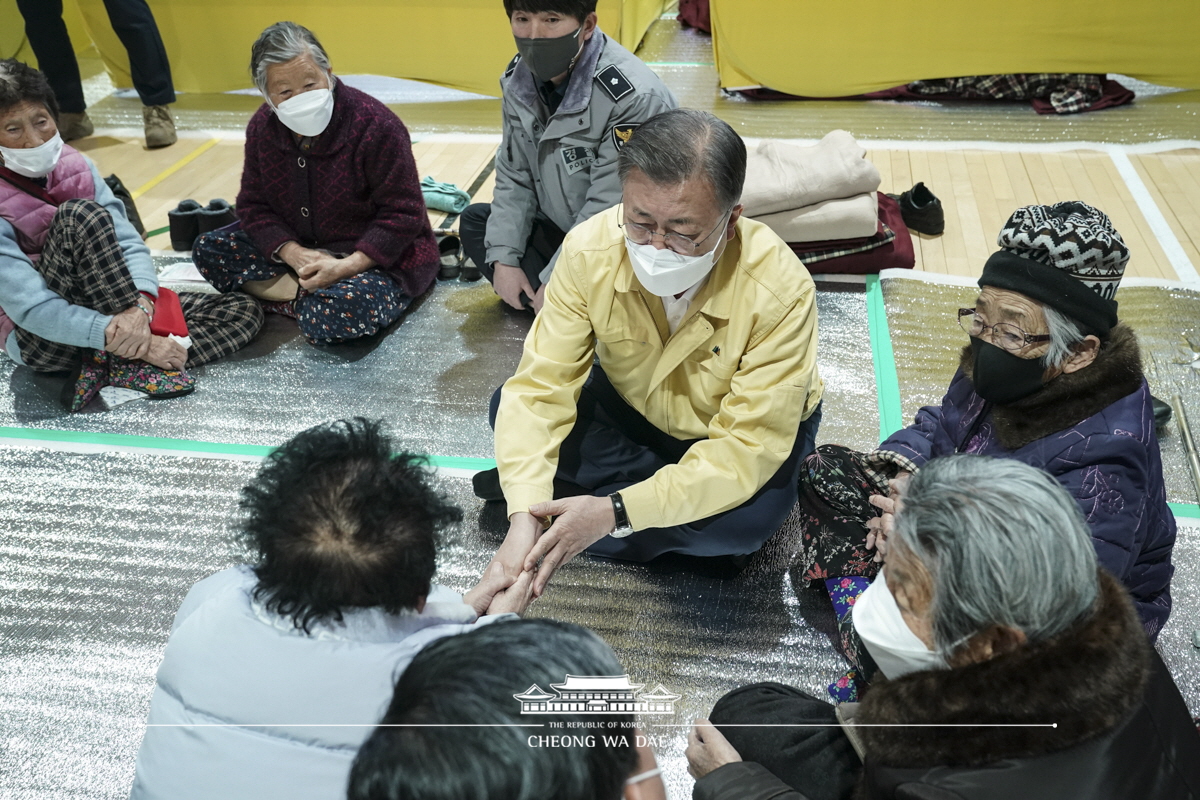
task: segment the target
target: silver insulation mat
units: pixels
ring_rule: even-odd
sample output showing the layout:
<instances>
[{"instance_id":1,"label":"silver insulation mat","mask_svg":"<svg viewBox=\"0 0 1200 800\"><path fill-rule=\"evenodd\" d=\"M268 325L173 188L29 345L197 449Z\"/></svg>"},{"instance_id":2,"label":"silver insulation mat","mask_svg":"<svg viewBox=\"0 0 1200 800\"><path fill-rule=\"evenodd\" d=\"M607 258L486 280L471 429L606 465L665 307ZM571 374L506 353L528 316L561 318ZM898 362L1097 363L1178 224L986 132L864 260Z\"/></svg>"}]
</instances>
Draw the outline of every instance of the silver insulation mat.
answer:
<instances>
[{"instance_id":1,"label":"silver insulation mat","mask_svg":"<svg viewBox=\"0 0 1200 800\"><path fill-rule=\"evenodd\" d=\"M906 423L922 405L938 405L958 365L958 353L969 339L956 324L956 309L971 306L978 293L977 287L941 285L917 279L883 279L882 284ZM1169 400L1177 391L1183 398L1192 421L1200 416L1200 372L1177 362L1177 351L1185 333L1200 347L1200 292L1154 287L1129 287L1118 290L1119 317L1137 332L1147 380L1156 396ZM1192 632L1200 628L1200 526L1180 524L1172 559L1176 569L1172 582L1173 611L1158 639L1158 647L1194 715L1200 715L1200 650L1191 645ZM1173 421L1159 437L1169 501L1183 503L1198 503L1177 424Z\"/></svg>"},{"instance_id":2,"label":"silver insulation mat","mask_svg":"<svg viewBox=\"0 0 1200 800\"><path fill-rule=\"evenodd\" d=\"M257 469L255 463L148 455L87 455L0 447L0 690L0 796L17 798L126 797L156 671L175 610L193 582L237 561L238 550L229 534L239 489ZM316 422L356 413L386 417L399 446L446 455L491 456L485 399L515 366L528 320L502 310L486 285L442 284L412 316L381 342L349 355L311 348L299 339L291 322L273 316L263 340L237 358L206 368L200 390L190 399L124 405L112 411L69 416L54 407L55 381L12 368L0 391L0 424L151 434L207 440L275 444ZM846 668L833 649L834 619L824 590L799 587L789 569L798 533L792 519L736 577L719 564L683 558L645 567L582 557L567 565L530 614L578 622L608 639L636 682L664 686L681 696L675 717L648 720L674 799L691 796L683 755L688 722L707 713L722 693L745 683L768 679L792 683L818 695ZM827 391L820 439L865 448L873 445L879 425L862 287L824 283L818 293L820 365ZM503 513L474 499L467 479L445 478L445 489L466 512L466 523L443 544L438 581L459 591L471 587L504 536Z\"/></svg>"}]
</instances>

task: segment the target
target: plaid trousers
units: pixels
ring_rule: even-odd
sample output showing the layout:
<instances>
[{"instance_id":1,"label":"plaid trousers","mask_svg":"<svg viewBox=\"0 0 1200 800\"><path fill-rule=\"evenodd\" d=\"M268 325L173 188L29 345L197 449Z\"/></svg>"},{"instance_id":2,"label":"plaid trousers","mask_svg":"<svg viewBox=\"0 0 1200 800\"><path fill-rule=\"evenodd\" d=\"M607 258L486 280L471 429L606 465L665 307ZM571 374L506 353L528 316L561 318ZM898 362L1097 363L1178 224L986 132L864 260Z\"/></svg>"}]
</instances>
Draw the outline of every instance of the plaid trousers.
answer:
<instances>
[{"instance_id":1,"label":"plaid trousers","mask_svg":"<svg viewBox=\"0 0 1200 800\"><path fill-rule=\"evenodd\" d=\"M130 276L108 211L92 200L72 199L62 204L51 224L41 256L34 264L51 290L71 303L114 316L136 304L139 293ZM186 293L180 295L181 305L192 342L186 367L196 367L240 349L254 337L263 324L263 311L253 299L243 295L217 295ZM79 364L84 348L48 340L18 327L15 331L22 359L28 366L39 371L67 371Z\"/></svg>"}]
</instances>

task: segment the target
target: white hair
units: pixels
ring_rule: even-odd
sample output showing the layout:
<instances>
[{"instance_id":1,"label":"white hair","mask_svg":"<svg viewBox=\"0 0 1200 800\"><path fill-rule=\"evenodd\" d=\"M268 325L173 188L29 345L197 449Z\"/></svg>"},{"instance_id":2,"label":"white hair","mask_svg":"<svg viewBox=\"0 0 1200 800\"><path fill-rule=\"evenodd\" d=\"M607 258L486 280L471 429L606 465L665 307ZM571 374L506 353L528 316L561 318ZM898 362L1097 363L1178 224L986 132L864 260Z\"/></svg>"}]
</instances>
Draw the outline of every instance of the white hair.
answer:
<instances>
[{"instance_id":1,"label":"white hair","mask_svg":"<svg viewBox=\"0 0 1200 800\"><path fill-rule=\"evenodd\" d=\"M1097 560L1087 525L1074 499L1047 473L1017 460L971 455L957 455L933 460L916 473L905 489L893 536L922 564L932 579L931 621L936 650L948 659L961 643L992 625L1019 628L1031 644L1060 634L1090 612L1098 594Z\"/></svg>"},{"instance_id":2,"label":"white hair","mask_svg":"<svg viewBox=\"0 0 1200 800\"><path fill-rule=\"evenodd\" d=\"M317 66L325 72L332 88L334 79L332 75L330 62L327 54L313 33L305 27L289 21L281 21L266 28L252 47L250 70L255 85L263 95L267 96L267 69L268 65L285 63L303 55L310 55Z\"/></svg>"},{"instance_id":3,"label":"white hair","mask_svg":"<svg viewBox=\"0 0 1200 800\"><path fill-rule=\"evenodd\" d=\"M1043 364L1047 367L1059 367L1075 353L1074 347L1086 338L1084 333L1079 324L1067 316L1048 305L1041 304L1050 337L1048 349L1043 358Z\"/></svg>"}]
</instances>

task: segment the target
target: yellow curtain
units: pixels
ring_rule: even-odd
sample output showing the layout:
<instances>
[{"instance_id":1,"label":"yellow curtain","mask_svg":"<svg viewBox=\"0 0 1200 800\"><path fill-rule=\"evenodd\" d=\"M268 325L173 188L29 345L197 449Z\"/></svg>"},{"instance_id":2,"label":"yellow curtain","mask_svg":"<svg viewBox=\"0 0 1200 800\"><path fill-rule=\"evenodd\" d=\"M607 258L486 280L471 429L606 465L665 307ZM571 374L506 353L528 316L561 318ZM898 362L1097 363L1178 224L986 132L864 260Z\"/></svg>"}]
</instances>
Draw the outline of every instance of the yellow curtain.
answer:
<instances>
[{"instance_id":1,"label":"yellow curtain","mask_svg":"<svg viewBox=\"0 0 1200 800\"><path fill-rule=\"evenodd\" d=\"M25 37L24 30L24 23L16 4L16 0L0 0L0 58L14 57L24 62L36 65L36 59ZM64 19L76 53L82 53L90 48L92 43L75 0L64 0Z\"/></svg>"},{"instance_id":2,"label":"yellow curtain","mask_svg":"<svg viewBox=\"0 0 1200 800\"><path fill-rule=\"evenodd\" d=\"M810 0L711 0L714 51L722 88L766 87L801 96L835 97L881 90L916 80L975 75L1034 72L1121 73L1157 84L1200 89L1200 6L1196 0L1157 0L1148 4L1116 0L1007 0L1000 2L929 0L920 3L889 0L860 0L851 4Z\"/></svg>"},{"instance_id":3,"label":"yellow curtain","mask_svg":"<svg viewBox=\"0 0 1200 800\"><path fill-rule=\"evenodd\" d=\"M186 92L217 92L250 87L248 68L250 46L261 31L272 23L289 18L312 29L329 53L335 70L344 74L372 74L420 80L469 91L496 96L502 69L516 52L501 0L356 0L351 3L304 0L150 0L170 60L176 89ZM85 35L95 43L116 86L131 87L127 54L109 23L102 0L67 0L68 15L77 1L83 31L71 30L76 50L86 49ZM669 0L599 0L598 13L601 29L632 51L636 48L651 23L662 13ZM24 36L14 0L0 0L0 54L15 55Z\"/></svg>"}]
</instances>

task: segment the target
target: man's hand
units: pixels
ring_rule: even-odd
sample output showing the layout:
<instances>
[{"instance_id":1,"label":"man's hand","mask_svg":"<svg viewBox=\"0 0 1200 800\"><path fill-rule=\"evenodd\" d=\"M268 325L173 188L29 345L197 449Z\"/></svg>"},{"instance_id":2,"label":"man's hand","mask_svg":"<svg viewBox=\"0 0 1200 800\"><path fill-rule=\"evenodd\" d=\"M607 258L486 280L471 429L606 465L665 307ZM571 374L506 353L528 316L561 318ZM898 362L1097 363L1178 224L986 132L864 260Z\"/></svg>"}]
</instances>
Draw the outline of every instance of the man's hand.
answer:
<instances>
[{"instance_id":1,"label":"man's hand","mask_svg":"<svg viewBox=\"0 0 1200 800\"><path fill-rule=\"evenodd\" d=\"M485 614L492 615L506 613L523 614L534 600L533 585L535 573L531 572L523 572L513 584L496 594L487 609Z\"/></svg>"},{"instance_id":2,"label":"man's hand","mask_svg":"<svg viewBox=\"0 0 1200 800\"><path fill-rule=\"evenodd\" d=\"M535 298L535 293L527 277L521 268L496 262L494 264L493 285L494 291L507 304L517 310L521 310L525 308L521 300L522 292L529 298Z\"/></svg>"},{"instance_id":3,"label":"man's hand","mask_svg":"<svg viewBox=\"0 0 1200 800\"><path fill-rule=\"evenodd\" d=\"M547 284L543 283L533 296L532 303L535 314L540 313L544 302L544 297Z\"/></svg>"},{"instance_id":4,"label":"man's hand","mask_svg":"<svg viewBox=\"0 0 1200 800\"><path fill-rule=\"evenodd\" d=\"M738 752L708 719L697 719L688 736L688 746L685 753L689 765L688 772L697 780L725 764L743 761Z\"/></svg>"},{"instance_id":5,"label":"man's hand","mask_svg":"<svg viewBox=\"0 0 1200 800\"><path fill-rule=\"evenodd\" d=\"M510 519L510 526L507 536L487 569L492 569L492 565L499 565L506 580L501 588L505 588L515 582L525 570L525 564L528 555L542 534L543 526L542 521L528 513L516 513Z\"/></svg>"},{"instance_id":6,"label":"man's hand","mask_svg":"<svg viewBox=\"0 0 1200 800\"><path fill-rule=\"evenodd\" d=\"M506 573L502 565L493 559L485 570L479 582L471 589L463 595L463 602L472 607L479 616L486 614L488 608L491 604L494 597L514 582Z\"/></svg>"},{"instance_id":7,"label":"man's hand","mask_svg":"<svg viewBox=\"0 0 1200 800\"><path fill-rule=\"evenodd\" d=\"M880 516L867 521L868 534L866 540L866 549L876 549L875 562L881 562L886 555L887 549L887 540L894 528L894 517L902 505L901 498L905 486L912 473L902 471L896 478L889 481L889 496L873 495L869 498L869 502L884 513Z\"/></svg>"},{"instance_id":8,"label":"man's hand","mask_svg":"<svg viewBox=\"0 0 1200 800\"><path fill-rule=\"evenodd\" d=\"M139 360L144 358L150 349L152 337L150 330L149 317L137 304L114 316L105 329L105 350L120 357L132 360Z\"/></svg>"},{"instance_id":9,"label":"man's hand","mask_svg":"<svg viewBox=\"0 0 1200 800\"><path fill-rule=\"evenodd\" d=\"M524 571L532 571L541 560L533 595L540 597L557 568L612 531L615 526L615 515L611 500L607 497L577 496L538 504L530 509L531 514L540 517L552 516L556 518L553 524L537 541L525 559Z\"/></svg>"},{"instance_id":10,"label":"man's hand","mask_svg":"<svg viewBox=\"0 0 1200 800\"><path fill-rule=\"evenodd\" d=\"M165 370L182 370L188 358L188 350L174 340L162 336L152 335L150 347L143 360L155 366Z\"/></svg>"}]
</instances>

